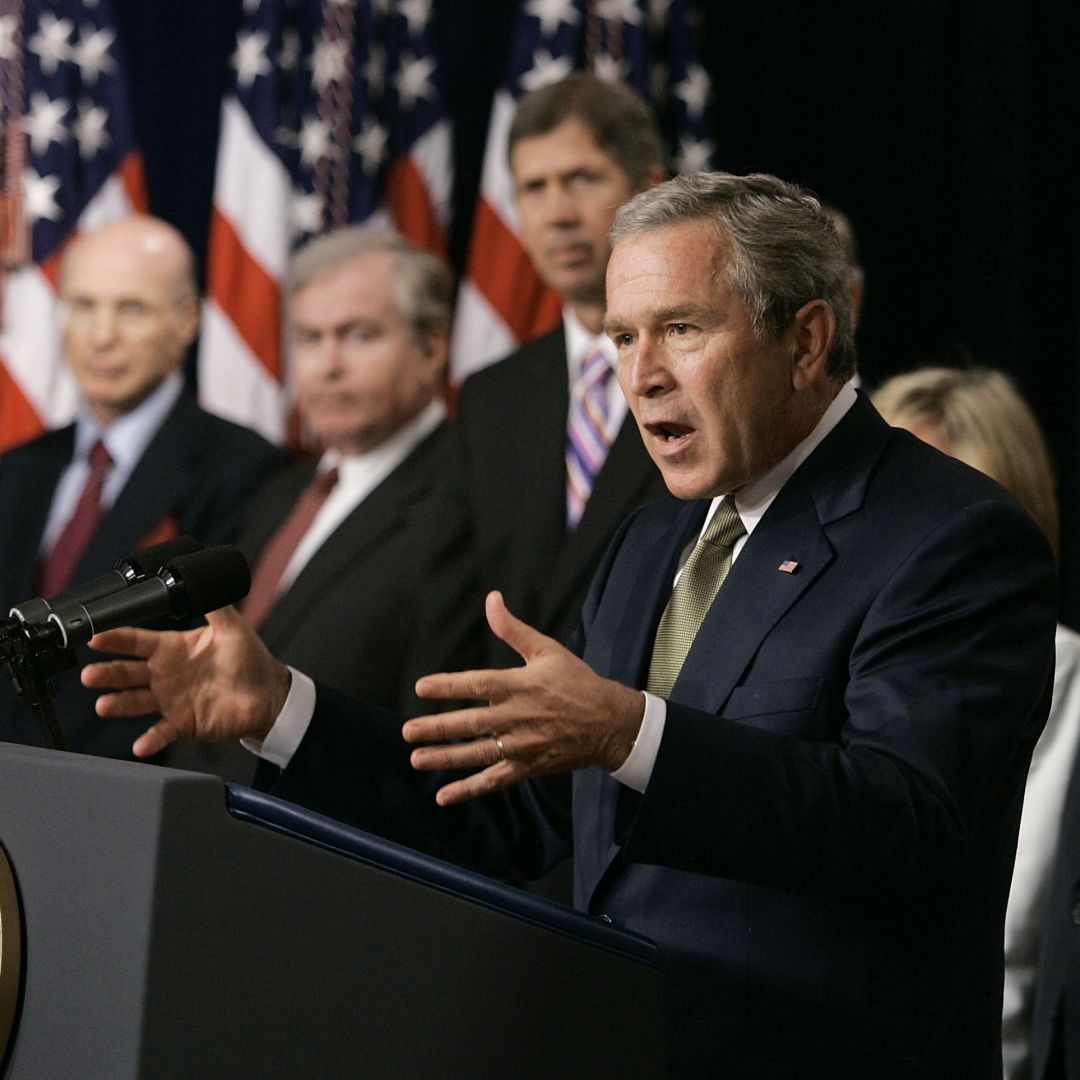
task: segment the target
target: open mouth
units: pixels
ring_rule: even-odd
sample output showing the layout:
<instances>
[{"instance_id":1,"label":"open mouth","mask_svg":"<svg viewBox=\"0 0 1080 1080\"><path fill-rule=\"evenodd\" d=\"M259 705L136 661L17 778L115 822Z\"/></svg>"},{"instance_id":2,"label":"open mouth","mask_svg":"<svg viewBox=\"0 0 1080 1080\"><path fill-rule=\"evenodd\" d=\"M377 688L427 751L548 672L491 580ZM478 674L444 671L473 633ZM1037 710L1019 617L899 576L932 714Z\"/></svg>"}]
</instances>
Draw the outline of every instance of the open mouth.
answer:
<instances>
[{"instance_id":1,"label":"open mouth","mask_svg":"<svg viewBox=\"0 0 1080 1080\"><path fill-rule=\"evenodd\" d=\"M694 429L685 425L672 422L646 423L646 428L651 435L663 442L672 443L679 441L692 433Z\"/></svg>"}]
</instances>

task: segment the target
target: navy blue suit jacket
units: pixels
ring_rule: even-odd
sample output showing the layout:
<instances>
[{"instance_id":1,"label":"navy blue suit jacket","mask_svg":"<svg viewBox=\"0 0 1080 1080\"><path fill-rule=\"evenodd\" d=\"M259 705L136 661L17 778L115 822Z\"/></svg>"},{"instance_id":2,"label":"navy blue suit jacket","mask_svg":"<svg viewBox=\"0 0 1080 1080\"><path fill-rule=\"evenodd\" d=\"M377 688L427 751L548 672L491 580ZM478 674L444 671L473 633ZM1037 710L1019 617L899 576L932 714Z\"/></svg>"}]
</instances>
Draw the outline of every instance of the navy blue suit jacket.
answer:
<instances>
[{"instance_id":1,"label":"navy blue suit jacket","mask_svg":"<svg viewBox=\"0 0 1080 1080\"><path fill-rule=\"evenodd\" d=\"M1044 537L1013 499L987 478L887 426L862 398L787 483L751 535L708 614L670 696L665 732L647 793L639 797L596 768L575 773L569 814L558 782L541 781L448 811L433 806L429 791L443 778L411 775L394 717L368 710L357 725L358 707L322 690L313 723L287 771L268 782L282 795L428 850L499 872L537 870L572 847L576 906L654 938L664 954L668 1043L671 1075L992 1077L1000 1068L1002 926L1028 760L1048 709L1053 666L1054 568ZM667 599L680 552L700 527L708 504L668 501L638 511L617 534L593 582L575 647L597 672L643 687L655 628Z\"/></svg>"},{"instance_id":2,"label":"navy blue suit jacket","mask_svg":"<svg viewBox=\"0 0 1080 1080\"><path fill-rule=\"evenodd\" d=\"M235 540L249 495L274 471L286 464L286 455L252 431L203 411L187 392L178 399L84 551L71 579L73 584L103 573L137 547L187 533L209 546ZM74 451L74 425L47 432L0 455L0 500L9 523L0 532L0 609L6 614L10 606L37 595L39 550L54 490ZM131 742L145 727L145 721L97 718L92 707L97 695L83 689L74 670L57 676L56 712L70 750L129 759ZM0 688L0 740L40 745L41 737L30 713L6 682ZM167 763L218 757L202 749L188 754L178 749L167 754ZM79 650L82 663L92 657L88 650Z\"/></svg>"},{"instance_id":3,"label":"navy blue suit jacket","mask_svg":"<svg viewBox=\"0 0 1080 1080\"><path fill-rule=\"evenodd\" d=\"M667 493L661 475L645 451L632 416L627 415L611 447L576 530L568 532L566 522L566 428L570 397L564 327L560 326L465 380L459 396L453 430L455 449L447 461L447 505L443 513L444 550L432 559L431 582L421 616L422 633L416 675L464 666L506 666L519 661L515 654L489 632L483 617L483 598L490 589L501 589L511 611L545 633L563 642L575 629L589 584L613 534L630 511Z\"/></svg>"},{"instance_id":4,"label":"navy blue suit jacket","mask_svg":"<svg viewBox=\"0 0 1080 1080\"><path fill-rule=\"evenodd\" d=\"M440 483L450 440L444 423L432 432L348 514L307 563L288 588L279 595L259 629L260 637L277 658L344 692L387 708L415 713L420 705L414 694L410 663L415 646L417 607L430 582L424 573L429 549L441 526L434 494ZM316 461L295 466L272 479L253 499L238 544L254 566L259 553L290 512L315 473Z\"/></svg>"}]
</instances>

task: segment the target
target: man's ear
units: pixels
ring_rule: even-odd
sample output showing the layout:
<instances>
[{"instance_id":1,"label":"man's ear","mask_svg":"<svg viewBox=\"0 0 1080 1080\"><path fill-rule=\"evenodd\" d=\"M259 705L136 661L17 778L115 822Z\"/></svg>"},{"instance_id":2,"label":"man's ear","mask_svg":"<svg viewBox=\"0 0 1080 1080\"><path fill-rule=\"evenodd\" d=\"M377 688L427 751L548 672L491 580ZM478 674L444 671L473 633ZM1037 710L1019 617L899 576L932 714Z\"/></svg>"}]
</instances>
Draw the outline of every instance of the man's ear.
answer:
<instances>
[{"instance_id":1,"label":"man's ear","mask_svg":"<svg viewBox=\"0 0 1080 1080\"><path fill-rule=\"evenodd\" d=\"M429 370L433 376L441 380L447 369L450 337L448 329L438 329L425 334L420 345L425 357L429 362Z\"/></svg>"},{"instance_id":2,"label":"man's ear","mask_svg":"<svg viewBox=\"0 0 1080 1080\"><path fill-rule=\"evenodd\" d=\"M791 373L792 387L797 391L806 389L813 385L824 375L829 354L836 333L836 318L830 305L823 300L818 299L808 302L795 313L789 333L794 346Z\"/></svg>"},{"instance_id":3,"label":"man's ear","mask_svg":"<svg viewBox=\"0 0 1080 1080\"><path fill-rule=\"evenodd\" d=\"M180 334L185 350L192 344L198 332L200 321L200 303L198 297L190 296L180 301L178 311Z\"/></svg>"}]
</instances>

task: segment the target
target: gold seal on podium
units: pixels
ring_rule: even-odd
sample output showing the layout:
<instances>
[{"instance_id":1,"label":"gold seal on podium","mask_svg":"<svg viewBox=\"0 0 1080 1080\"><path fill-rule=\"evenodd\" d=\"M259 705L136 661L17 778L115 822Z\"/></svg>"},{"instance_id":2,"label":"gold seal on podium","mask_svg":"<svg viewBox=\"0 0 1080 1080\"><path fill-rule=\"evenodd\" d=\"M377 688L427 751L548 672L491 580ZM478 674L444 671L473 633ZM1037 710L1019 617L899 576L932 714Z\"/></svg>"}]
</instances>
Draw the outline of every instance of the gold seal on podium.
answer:
<instances>
[{"instance_id":1,"label":"gold seal on podium","mask_svg":"<svg viewBox=\"0 0 1080 1080\"><path fill-rule=\"evenodd\" d=\"M13 872L6 853L0 845L0 1062L6 1058L14 1029L22 972L22 924L20 906Z\"/></svg>"}]
</instances>

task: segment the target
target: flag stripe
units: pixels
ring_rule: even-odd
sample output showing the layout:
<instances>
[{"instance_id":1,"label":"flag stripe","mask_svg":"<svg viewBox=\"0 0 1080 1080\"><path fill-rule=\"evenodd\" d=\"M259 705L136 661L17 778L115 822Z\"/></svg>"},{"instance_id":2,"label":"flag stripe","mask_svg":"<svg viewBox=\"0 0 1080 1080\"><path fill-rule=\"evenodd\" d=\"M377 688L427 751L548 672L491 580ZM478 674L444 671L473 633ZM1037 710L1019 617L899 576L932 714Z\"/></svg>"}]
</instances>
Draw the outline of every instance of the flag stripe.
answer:
<instances>
[{"instance_id":1,"label":"flag stripe","mask_svg":"<svg viewBox=\"0 0 1080 1080\"><path fill-rule=\"evenodd\" d=\"M509 328L493 309L487 299L467 278L460 285L452 334L451 354L453 358L454 384L462 381L470 374L490 362L491 358L506 355L516 346L517 342Z\"/></svg>"},{"instance_id":2,"label":"flag stripe","mask_svg":"<svg viewBox=\"0 0 1080 1080\"><path fill-rule=\"evenodd\" d=\"M131 206L135 212L143 214L149 213L150 208L146 184L144 163L142 155L138 150L133 150L124 157L119 166L118 171Z\"/></svg>"},{"instance_id":3,"label":"flag stripe","mask_svg":"<svg viewBox=\"0 0 1080 1080\"><path fill-rule=\"evenodd\" d=\"M148 207L142 159L133 141L125 61L109 0L52 0L20 5L21 26L10 40L22 42L22 52L0 58L22 87L21 104L26 111L15 156L22 168L21 207L30 241L30 261L11 270L3 278L3 322L0 328L0 446L9 446L48 427L68 422L74 414L78 394L62 357L56 287L62 252L77 234Z\"/></svg>"},{"instance_id":4,"label":"flag stripe","mask_svg":"<svg viewBox=\"0 0 1080 1080\"><path fill-rule=\"evenodd\" d=\"M525 251L485 199L477 204L473 230L473 248L478 254L471 264L471 277L475 286L519 341L529 339L552 328L560 319L561 305L558 295L541 281Z\"/></svg>"},{"instance_id":5,"label":"flag stripe","mask_svg":"<svg viewBox=\"0 0 1080 1080\"><path fill-rule=\"evenodd\" d=\"M236 234L231 222L216 207L211 210L211 230L208 254L208 291L221 311L227 311L236 331L268 374L279 380L283 378L281 344L281 296L277 283L249 253Z\"/></svg>"},{"instance_id":6,"label":"flag stripe","mask_svg":"<svg viewBox=\"0 0 1080 1080\"><path fill-rule=\"evenodd\" d=\"M204 401L213 403L215 412L227 418L250 426L272 440L282 439L285 428L287 404L280 382L273 377L237 333L234 324L212 299L203 305L203 335L214 342L213 361L209 360L204 351L200 373L200 393Z\"/></svg>"},{"instance_id":7,"label":"flag stripe","mask_svg":"<svg viewBox=\"0 0 1080 1080\"><path fill-rule=\"evenodd\" d=\"M283 300L280 283L294 245L343 221L392 221L415 242L445 255L451 178L449 124L444 118L431 23L419 18L416 4L407 11L372 0L356 0L354 18L326 3L295 4L288 0L263 0L245 5L233 55L234 77L224 97L208 256L208 300L199 356L199 391L205 405L280 439L288 436L287 352L281 340Z\"/></svg>"},{"instance_id":8,"label":"flag stripe","mask_svg":"<svg viewBox=\"0 0 1080 1080\"><path fill-rule=\"evenodd\" d=\"M3 364L0 364L0 451L32 437L42 430L42 422L38 414Z\"/></svg>"},{"instance_id":9,"label":"flag stripe","mask_svg":"<svg viewBox=\"0 0 1080 1080\"><path fill-rule=\"evenodd\" d=\"M387 184L387 200L395 225L400 232L416 245L446 255L446 235L430 197L424 178L412 157L407 154L396 161L389 172Z\"/></svg>"},{"instance_id":10,"label":"flag stripe","mask_svg":"<svg viewBox=\"0 0 1080 1080\"><path fill-rule=\"evenodd\" d=\"M280 277L284 272L288 254L288 219L291 196L288 177L279 159L261 139L248 114L234 97L227 97L222 107L221 135L215 177L213 205L231 224L233 231L250 255L272 276Z\"/></svg>"},{"instance_id":11,"label":"flag stripe","mask_svg":"<svg viewBox=\"0 0 1080 1080\"><path fill-rule=\"evenodd\" d=\"M585 67L604 79L625 83L647 99L658 93L657 113L670 123L665 134L681 168L708 168L714 148L706 135L712 128L708 75L695 59L697 13L693 0L672 0L668 3L622 0L618 3L521 4L510 49L505 84L496 92L490 119L480 189L474 215L465 280L459 294L451 359L454 378L459 380L549 327L557 314L547 295L534 282L535 274L520 244L512 177L507 160L508 137L517 100L522 93Z\"/></svg>"}]
</instances>

